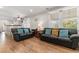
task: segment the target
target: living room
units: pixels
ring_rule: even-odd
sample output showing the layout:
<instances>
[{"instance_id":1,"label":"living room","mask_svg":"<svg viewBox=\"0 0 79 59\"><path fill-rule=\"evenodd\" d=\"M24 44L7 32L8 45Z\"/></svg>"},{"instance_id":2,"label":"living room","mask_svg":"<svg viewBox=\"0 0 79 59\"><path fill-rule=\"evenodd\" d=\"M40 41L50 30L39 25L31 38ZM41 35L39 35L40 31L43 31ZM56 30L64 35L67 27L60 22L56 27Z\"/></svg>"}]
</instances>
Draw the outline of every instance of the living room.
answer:
<instances>
[{"instance_id":1,"label":"living room","mask_svg":"<svg viewBox=\"0 0 79 59\"><path fill-rule=\"evenodd\" d=\"M0 43L0 52L11 53L16 53L14 52L21 53L38 53L36 52L41 53L65 53L63 52L67 53L74 52L79 52L79 47L78 43L79 39L79 21L78 19L79 15L78 17L79 7L77 6L4 6L0 7L0 20L1 18L0 23L1 21L0 26L0 31L1 33L0 40L1 38Z\"/></svg>"},{"instance_id":2,"label":"living room","mask_svg":"<svg viewBox=\"0 0 79 59\"><path fill-rule=\"evenodd\" d=\"M3 59L79 59L79 19L78 21L79 15L79 4L78 0L0 0L0 58Z\"/></svg>"}]
</instances>

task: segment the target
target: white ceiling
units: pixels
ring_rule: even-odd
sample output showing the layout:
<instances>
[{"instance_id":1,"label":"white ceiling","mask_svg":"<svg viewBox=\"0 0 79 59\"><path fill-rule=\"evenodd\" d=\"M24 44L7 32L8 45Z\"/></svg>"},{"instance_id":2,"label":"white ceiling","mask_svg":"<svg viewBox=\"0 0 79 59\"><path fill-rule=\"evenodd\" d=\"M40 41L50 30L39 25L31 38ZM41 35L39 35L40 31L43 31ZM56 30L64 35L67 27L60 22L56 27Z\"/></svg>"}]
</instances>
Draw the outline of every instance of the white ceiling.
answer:
<instances>
[{"instance_id":1,"label":"white ceiling","mask_svg":"<svg viewBox=\"0 0 79 59\"><path fill-rule=\"evenodd\" d=\"M24 16L28 17L29 16L38 15L36 14L47 12L47 10L54 10L62 7L64 6L5 6L2 8L0 8L0 16L7 16L11 17ZM32 11L34 12L30 12L30 9L34 10Z\"/></svg>"}]
</instances>

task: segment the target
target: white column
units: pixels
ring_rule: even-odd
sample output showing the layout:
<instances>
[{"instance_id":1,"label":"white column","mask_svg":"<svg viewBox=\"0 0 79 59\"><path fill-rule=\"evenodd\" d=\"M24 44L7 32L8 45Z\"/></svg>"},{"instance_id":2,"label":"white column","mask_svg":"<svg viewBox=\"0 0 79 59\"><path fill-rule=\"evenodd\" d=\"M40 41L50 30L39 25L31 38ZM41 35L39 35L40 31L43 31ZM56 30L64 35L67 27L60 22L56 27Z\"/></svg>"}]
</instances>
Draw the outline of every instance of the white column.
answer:
<instances>
[{"instance_id":1,"label":"white column","mask_svg":"<svg viewBox=\"0 0 79 59\"><path fill-rule=\"evenodd\" d=\"M77 31L79 35L79 19L77 19Z\"/></svg>"}]
</instances>

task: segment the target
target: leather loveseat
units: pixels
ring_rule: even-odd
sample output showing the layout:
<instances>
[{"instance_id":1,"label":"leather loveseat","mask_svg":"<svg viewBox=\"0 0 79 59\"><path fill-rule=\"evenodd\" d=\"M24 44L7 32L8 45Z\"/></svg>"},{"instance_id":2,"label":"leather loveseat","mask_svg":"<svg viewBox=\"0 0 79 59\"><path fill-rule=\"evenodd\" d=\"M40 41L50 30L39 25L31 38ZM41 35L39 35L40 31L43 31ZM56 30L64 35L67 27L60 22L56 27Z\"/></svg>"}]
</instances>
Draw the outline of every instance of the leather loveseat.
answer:
<instances>
[{"instance_id":1,"label":"leather loveseat","mask_svg":"<svg viewBox=\"0 0 79 59\"><path fill-rule=\"evenodd\" d=\"M65 46L65 47L72 48L72 49L76 49L78 46L79 35L77 34L77 30L76 29L65 29L65 28L58 28L58 29L57 28L45 28L44 31L41 33L41 37L40 38L42 40L50 43L54 43L59 45ZM61 37L60 32L62 33L62 32L64 32ZM56 35L55 33L58 31L58 34ZM66 37L66 34L68 34L68 36ZM52 33L55 34L55 35L52 35ZM54 32L51 31L54 30ZM64 32L65 30L66 32ZM63 30L63 31L60 31ZM57 29L57 30L56 29ZM66 30L67 30L67 31ZM68 31L68 32L67 31ZM48 32L48 33L47 33ZM57 36L58 35L58 36ZM65 35L65 36L64 36Z\"/></svg>"},{"instance_id":2,"label":"leather loveseat","mask_svg":"<svg viewBox=\"0 0 79 59\"><path fill-rule=\"evenodd\" d=\"M17 41L25 40L25 39L33 37L33 36L32 32L30 28L12 28L11 31L13 35L14 40Z\"/></svg>"}]
</instances>

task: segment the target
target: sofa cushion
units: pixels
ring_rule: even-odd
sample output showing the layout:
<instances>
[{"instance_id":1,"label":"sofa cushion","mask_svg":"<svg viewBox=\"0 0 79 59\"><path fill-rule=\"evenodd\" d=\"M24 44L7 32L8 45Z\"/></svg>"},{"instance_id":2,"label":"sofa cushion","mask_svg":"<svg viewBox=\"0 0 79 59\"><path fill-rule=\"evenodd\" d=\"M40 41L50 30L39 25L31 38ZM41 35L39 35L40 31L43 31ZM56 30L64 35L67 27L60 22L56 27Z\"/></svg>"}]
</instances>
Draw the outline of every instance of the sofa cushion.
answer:
<instances>
[{"instance_id":1,"label":"sofa cushion","mask_svg":"<svg viewBox=\"0 0 79 59\"><path fill-rule=\"evenodd\" d=\"M79 38L79 34L74 34L70 36L70 39L76 39ZM78 40L79 40L79 39L78 39Z\"/></svg>"},{"instance_id":2,"label":"sofa cushion","mask_svg":"<svg viewBox=\"0 0 79 59\"><path fill-rule=\"evenodd\" d=\"M23 29L20 28L18 29L17 30L19 34L23 34L23 32L24 34Z\"/></svg>"},{"instance_id":3,"label":"sofa cushion","mask_svg":"<svg viewBox=\"0 0 79 59\"><path fill-rule=\"evenodd\" d=\"M29 29L25 28L24 31L24 33L28 34L29 33Z\"/></svg>"},{"instance_id":4,"label":"sofa cushion","mask_svg":"<svg viewBox=\"0 0 79 59\"><path fill-rule=\"evenodd\" d=\"M47 34L42 34L43 37L51 37L51 35Z\"/></svg>"},{"instance_id":5,"label":"sofa cushion","mask_svg":"<svg viewBox=\"0 0 79 59\"><path fill-rule=\"evenodd\" d=\"M68 30L60 30L59 37L66 38L68 38Z\"/></svg>"},{"instance_id":6,"label":"sofa cushion","mask_svg":"<svg viewBox=\"0 0 79 59\"><path fill-rule=\"evenodd\" d=\"M62 40L67 41L71 39L69 38L68 38L58 37L59 40Z\"/></svg>"},{"instance_id":7,"label":"sofa cushion","mask_svg":"<svg viewBox=\"0 0 79 59\"><path fill-rule=\"evenodd\" d=\"M20 34L20 36L25 36L27 34L22 33L24 34Z\"/></svg>"},{"instance_id":8,"label":"sofa cushion","mask_svg":"<svg viewBox=\"0 0 79 59\"><path fill-rule=\"evenodd\" d=\"M47 34L51 35L51 29L50 28L46 28L45 30L45 34Z\"/></svg>"},{"instance_id":9,"label":"sofa cushion","mask_svg":"<svg viewBox=\"0 0 79 59\"><path fill-rule=\"evenodd\" d=\"M57 29L52 29L52 36L57 37L58 37L58 34L59 30Z\"/></svg>"}]
</instances>

